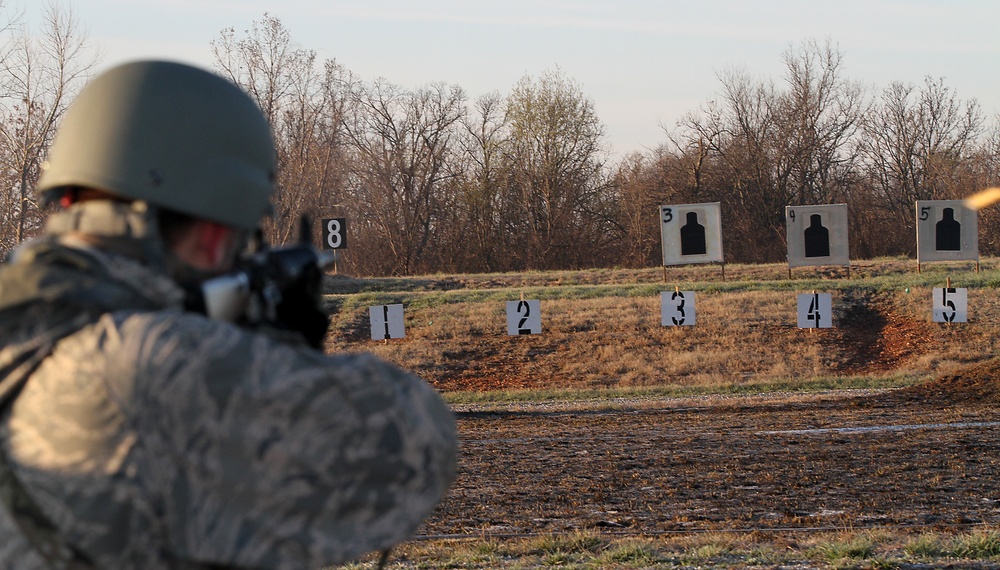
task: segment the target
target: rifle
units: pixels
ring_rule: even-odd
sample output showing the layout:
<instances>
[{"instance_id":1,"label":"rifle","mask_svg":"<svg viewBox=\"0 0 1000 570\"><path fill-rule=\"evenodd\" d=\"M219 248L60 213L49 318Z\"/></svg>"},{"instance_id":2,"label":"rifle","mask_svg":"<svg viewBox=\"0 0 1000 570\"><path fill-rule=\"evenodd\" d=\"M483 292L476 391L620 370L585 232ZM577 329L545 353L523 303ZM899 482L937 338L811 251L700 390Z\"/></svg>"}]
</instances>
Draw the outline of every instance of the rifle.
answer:
<instances>
[{"instance_id":1,"label":"rifle","mask_svg":"<svg viewBox=\"0 0 1000 570\"><path fill-rule=\"evenodd\" d=\"M231 321L248 327L264 326L301 332L310 344L318 348L322 346L329 320L322 303L322 275L336 260L335 254L318 251L312 244L310 219L304 215L301 220L298 244L277 248L269 248L258 231L253 249L242 258L235 271L203 282L200 289L200 301L193 305L212 318Z\"/></svg>"}]
</instances>

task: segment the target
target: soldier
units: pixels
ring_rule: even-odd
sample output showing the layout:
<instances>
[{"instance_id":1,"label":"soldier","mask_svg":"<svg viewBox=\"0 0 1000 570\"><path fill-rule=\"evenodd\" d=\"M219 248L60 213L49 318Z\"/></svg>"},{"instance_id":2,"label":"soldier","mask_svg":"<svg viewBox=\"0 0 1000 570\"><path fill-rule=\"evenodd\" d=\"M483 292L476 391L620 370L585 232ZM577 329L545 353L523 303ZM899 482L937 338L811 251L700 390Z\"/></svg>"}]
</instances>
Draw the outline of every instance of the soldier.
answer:
<instances>
[{"instance_id":1,"label":"soldier","mask_svg":"<svg viewBox=\"0 0 1000 570\"><path fill-rule=\"evenodd\" d=\"M274 179L274 149L267 121L251 99L235 85L207 71L172 62L136 62L113 68L92 80L68 110L37 188L64 207L49 217L44 236L20 247L0 269L0 569L13 570L52 568L162 569L253 568L319 568L387 548L409 537L443 496L455 473L456 436L453 416L436 392L420 379L370 355L325 355L320 349L328 321L312 297L287 293L277 308L280 319L258 326L244 318L237 324L193 311L206 305L205 286L231 271L268 206Z\"/></svg>"}]
</instances>

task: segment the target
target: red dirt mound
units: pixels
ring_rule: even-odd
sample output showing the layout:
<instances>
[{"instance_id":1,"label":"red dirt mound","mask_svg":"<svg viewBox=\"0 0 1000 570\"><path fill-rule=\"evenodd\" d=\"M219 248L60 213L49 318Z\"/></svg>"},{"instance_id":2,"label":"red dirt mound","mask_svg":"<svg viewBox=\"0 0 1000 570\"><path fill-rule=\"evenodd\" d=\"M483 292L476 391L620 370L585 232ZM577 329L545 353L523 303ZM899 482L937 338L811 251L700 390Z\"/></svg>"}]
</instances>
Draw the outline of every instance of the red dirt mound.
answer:
<instances>
[{"instance_id":1,"label":"red dirt mound","mask_svg":"<svg viewBox=\"0 0 1000 570\"><path fill-rule=\"evenodd\" d=\"M988 404L1000 404L1000 359L993 359L988 361L968 366L955 373L942 376L933 380L900 391L900 395L906 396L931 402L939 401L947 404L973 403Z\"/></svg>"}]
</instances>

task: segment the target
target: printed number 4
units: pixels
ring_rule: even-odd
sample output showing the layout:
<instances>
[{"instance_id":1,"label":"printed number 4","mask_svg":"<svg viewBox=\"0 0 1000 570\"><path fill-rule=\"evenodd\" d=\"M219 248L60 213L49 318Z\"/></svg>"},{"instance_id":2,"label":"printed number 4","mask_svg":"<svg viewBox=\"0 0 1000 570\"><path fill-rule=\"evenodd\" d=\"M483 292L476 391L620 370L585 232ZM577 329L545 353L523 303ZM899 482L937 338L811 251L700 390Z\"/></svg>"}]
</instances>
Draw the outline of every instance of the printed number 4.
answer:
<instances>
[{"instance_id":1,"label":"printed number 4","mask_svg":"<svg viewBox=\"0 0 1000 570\"><path fill-rule=\"evenodd\" d=\"M814 322L817 329L820 325L821 315L819 304L819 294L814 294L810 302L807 314L807 320L810 320Z\"/></svg>"}]
</instances>

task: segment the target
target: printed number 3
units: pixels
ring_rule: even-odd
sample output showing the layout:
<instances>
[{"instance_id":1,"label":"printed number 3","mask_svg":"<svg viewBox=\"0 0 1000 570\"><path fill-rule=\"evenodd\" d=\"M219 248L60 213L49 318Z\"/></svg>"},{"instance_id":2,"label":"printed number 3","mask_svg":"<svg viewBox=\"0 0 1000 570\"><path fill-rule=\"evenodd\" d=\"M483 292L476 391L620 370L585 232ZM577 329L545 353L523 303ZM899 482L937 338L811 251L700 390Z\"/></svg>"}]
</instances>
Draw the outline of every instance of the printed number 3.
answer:
<instances>
[{"instance_id":1,"label":"printed number 3","mask_svg":"<svg viewBox=\"0 0 1000 570\"><path fill-rule=\"evenodd\" d=\"M684 307L685 305L685 298L683 294L679 292L675 291L671 296L671 300L675 300L679 298L680 302L676 306L678 314L680 318L674 317L670 317L674 325L684 325L686 315Z\"/></svg>"}]
</instances>

